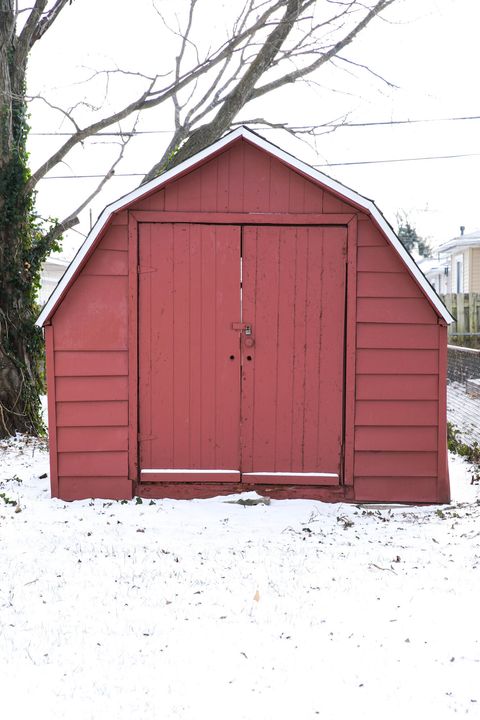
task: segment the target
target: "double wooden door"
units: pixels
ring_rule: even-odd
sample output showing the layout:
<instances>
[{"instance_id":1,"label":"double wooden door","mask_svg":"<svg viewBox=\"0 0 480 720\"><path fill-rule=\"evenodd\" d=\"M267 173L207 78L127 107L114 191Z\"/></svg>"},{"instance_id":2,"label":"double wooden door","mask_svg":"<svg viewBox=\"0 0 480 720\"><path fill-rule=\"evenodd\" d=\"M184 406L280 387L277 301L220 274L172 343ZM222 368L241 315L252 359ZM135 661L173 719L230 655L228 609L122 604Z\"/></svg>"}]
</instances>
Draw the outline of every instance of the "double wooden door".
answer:
<instances>
[{"instance_id":1,"label":"double wooden door","mask_svg":"<svg viewBox=\"0 0 480 720\"><path fill-rule=\"evenodd\" d=\"M342 450L346 252L346 228L327 226L250 226L152 223L139 225L139 447L141 480L153 482L229 482L330 485L340 483Z\"/></svg>"}]
</instances>

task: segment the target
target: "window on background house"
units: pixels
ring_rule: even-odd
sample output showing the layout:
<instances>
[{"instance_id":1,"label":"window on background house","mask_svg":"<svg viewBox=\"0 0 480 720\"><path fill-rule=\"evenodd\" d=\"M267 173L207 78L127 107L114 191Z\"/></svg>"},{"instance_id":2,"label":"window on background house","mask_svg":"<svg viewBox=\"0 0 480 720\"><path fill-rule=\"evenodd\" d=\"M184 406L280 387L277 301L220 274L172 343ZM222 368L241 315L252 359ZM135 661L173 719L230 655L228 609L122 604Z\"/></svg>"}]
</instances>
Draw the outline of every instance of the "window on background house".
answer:
<instances>
[{"instance_id":1,"label":"window on background house","mask_svg":"<svg viewBox=\"0 0 480 720\"><path fill-rule=\"evenodd\" d=\"M455 257L456 279L456 293L463 293L464 289L463 276L463 255L459 255Z\"/></svg>"}]
</instances>

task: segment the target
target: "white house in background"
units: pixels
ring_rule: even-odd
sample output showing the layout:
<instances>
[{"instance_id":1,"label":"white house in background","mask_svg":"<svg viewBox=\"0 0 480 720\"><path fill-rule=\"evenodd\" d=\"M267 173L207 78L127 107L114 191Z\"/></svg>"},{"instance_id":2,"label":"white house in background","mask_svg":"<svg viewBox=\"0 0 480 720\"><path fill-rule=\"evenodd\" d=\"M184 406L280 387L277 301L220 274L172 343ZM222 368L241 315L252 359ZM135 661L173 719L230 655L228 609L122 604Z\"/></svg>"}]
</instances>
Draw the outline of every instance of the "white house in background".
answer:
<instances>
[{"instance_id":1,"label":"white house in background","mask_svg":"<svg viewBox=\"0 0 480 720\"><path fill-rule=\"evenodd\" d=\"M449 289L450 267L450 260L438 253L436 256L429 258L422 258L417 261L418 265L427 279L438 294L446 294L451 291Z\"/></svg>"},{"instance_id":2,"label":"white house in background","mask_svg":"<svg viewBox=\"0 0 480 720\"><path fill-rule=\"evenodd\" d=\"M60 279L69 265L70 261L58 255L53 255L48 257L42 269L41 276L41 284L38 296L38 302L40 306L43 306L56 287L57 284Z\"/></svg>"},{"instance_id":3,"label":"white house in background","mask_svg":"<svg viewBox=\"0 0 480 720\"><path fill-rule=\"evenodd\" d=\"M439 292L456 293L480 293L480 230L465 234L463 225L460 229L460 235L440 245L437 249L439 256L446 264L448 274L447 290Z\"/></svg>"}]
</instances>

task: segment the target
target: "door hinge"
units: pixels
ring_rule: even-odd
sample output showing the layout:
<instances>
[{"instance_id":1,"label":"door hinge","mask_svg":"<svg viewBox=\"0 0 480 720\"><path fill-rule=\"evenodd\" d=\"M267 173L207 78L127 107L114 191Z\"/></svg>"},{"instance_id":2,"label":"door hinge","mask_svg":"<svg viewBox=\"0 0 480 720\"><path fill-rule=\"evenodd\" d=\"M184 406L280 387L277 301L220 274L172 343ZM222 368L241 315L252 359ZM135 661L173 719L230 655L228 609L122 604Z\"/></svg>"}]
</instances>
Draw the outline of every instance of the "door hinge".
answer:
<instances>
[{"instance_id":1,"label":"door hinge","mask_svg":"<svg viewBox=\"0 0 480 720\"><path fill-rule=\"evenodd\" d=\"M143 274L155 272L157 269L156 267L144 266L137 265L137 273L139 274Z\"/></svg>"}]
</instances>

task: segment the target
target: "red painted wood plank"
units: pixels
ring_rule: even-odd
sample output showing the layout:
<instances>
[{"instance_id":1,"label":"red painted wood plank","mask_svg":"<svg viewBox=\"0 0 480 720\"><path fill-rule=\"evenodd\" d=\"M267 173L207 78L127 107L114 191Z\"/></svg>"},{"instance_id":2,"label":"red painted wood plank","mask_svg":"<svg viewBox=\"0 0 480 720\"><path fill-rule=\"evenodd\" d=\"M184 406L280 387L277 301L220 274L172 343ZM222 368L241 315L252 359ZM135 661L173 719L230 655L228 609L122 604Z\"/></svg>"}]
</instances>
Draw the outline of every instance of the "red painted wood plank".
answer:
<instances>
[{"instance_id":1,"label":"red painted wood plank","mask_svg":"<svg viewBox=\"0 0 480 720\"><path fill-rule=\"evenodd\" d=\"M399 373L406 374L425 374L429 375L438 373L438 354L437 350L424 349L420 350L414 349L359 349L357 352L357 375L366 374L395 374Z\"/></svg>"},{"instance_id":2,"label":"red painted wood plank","mask_svg":"<svg viewBox=\"0 0 480 720\"><path fill-rule=\"evenodd\" d=\"M127 226L128 222L127 211L125 210L120 210L115 212L112 217L110 222L112 226Z\"/></svg>"},{"instance_id":3,"label":"red painted wood plank","mask_svg":"<svg viewBox=\"0 0 480 720\"><path fill-rule=\"evenodd\" d=\"M253 473L242 476L242 480L247 483L267 485L302 485L325 486L334 486L339 484L339 480L338 476L324 476L320 477L315 475L297 474L292 473L290 476L283 476L276 474L258 474Z\"/></svg>"},{"instance_id":4,"label":"red painted wood plank","mask_svg":"<svg viewBox=\"0 0 480 720\"><path fill-rule=\"evenodd\" d=\"M324 191L323 200L323 210L325 213L348 212L354 210L354 207L349 204L338 197L332 192Z\"/></svg>"},{"instance_id":5,"label":"red painted wood plank","mask_svg":"<svg viewBox=\"0 0 480 720\"><path fill-rule=\"evenodd\" d=\"M154 211L152 210L163 211L165 208L165 190L163 189L154 193L149 196L136 201L132 209L139 210L147 210Z\"/></svg>"},{"instance_id":6,"label":"red painted wood plank","mask_svg":"<svg viewBox=\"0 0 480 720\"><path fill-rule=\"evenodd\" d=\"M57 423L58 427L65 426L91 426L89 427L128 425L128 403L125 401L103 401L101 402L63 402L57 403Z\"/></svg>"},{"instance_id":7,"label":"red painted wood plank","mask_svg":"<svg viewBox=\"0 0 480 720\"><path fill-rule=\"evenodd\" d=\"M191 387L190 383L191 343L191 324L189 299L191 278L190 273L190 225L174 225L173 230L173 332L171 358L174 369L172 378L173 396L172 418L173 422L173 463L165 467L191 467L190 460L190 405ZM157 424L155 410L152 406L152 432L161 438L166 424L170 422ZM152 362L152 374L158 374L157 363ZM152 467L163 467L152 457ZM156 308L163 309L163 305L156 304L154 295L152 299ZM160 344L165 345L163 337ZM179 194L179 206L182 206ZM152 329L155 335L155 324ZM140 324L144 320L140 316Z\"/></svg>"},{"instance_id":8,"label":"red painted wood plank","mask_svg":"<svg viewBox=\"0 0 480 720\"><path fill-rule=\"evenodd\" d=\"M200 180L200 206L203 211L217 211L218 180L218 170L219 166L218 157L203 165Z\"/></svg>"},{"instance_id":9,"label":"red painted wood plank","mask_svg":"<svg viewBox=\"0 0 480 720\"><path fill-rule=\"evenodd\" d=\"M392 298L401 297L423 297L422 290L406 271L401 273L391 272L359 272L357 277L358 297L373 297Z\"/></svg>"},{"instance_id":10,"label":"red painted wood plank","mask_svg":"<svg viewBox=\"0 0 480 720\"><path fill-rule=\"evenodd\" d=\"M82 271L82 275L96 276L109 275L128 275L128 256L126 252L110 249L104 249L96 248L92 256L85 266Z\"/></svg>"},{"instance_id":11,"label":"red painted wood plank","mask_svg":"<svg viewBox=\"0 0 480 720\"><path fill-rule=\"evenodd\" d=\"M322 188L315 184L305 179L303 207L303 212L308 213L324 213L323 204L324 192Z\"/></svg>"},{"instance_id":12,"label":"red painted wood plank","mask_svg":"<svg viewBox=\"0 0 480 720\"><path fill-rule=\"evenodd\" d=\"M123 452L108 451L104 452L59 452L58 457L58 471L60 476L67 476L71 477L78 476L84 477L93 476L101 477L106 476L126 476L128 473L128 452Z\"/></svg>"},{"instance_id":13,"label":"red painted wood plank","mask_svg":"<svg viewBox=\"0 0 480 720\"><path fill-rule=\"evenodd\" d=\"M426 299L422 298L417 299L409 298L392 298L387 300L379 298L359 298L357 302L357 318L358 322L374 323L411 324L431 324L435 322L437 316L435 312L431 307Z\"/></svg>"},{"instance_id":14,"label":"red painted wood plank","mask_svg":"<svg viewBox=\"0 0 480 720\"><path fill-rule=\"evenodd\" d=\"M291 174L291 170L274 158L270 158L269 193L268 212L284 212L289 205L289 182ZM265 210L265 207L259 209Z\"/></svg>"},{"instance_id":15,"label":"red painted wood plank","mask_svg":"<svg viewBox=\"0 0 480 720\"><path fill-rule=\"evenodd\" d=\"M437 451L437 438L438 430L436 426L429 427L427 426L398 427L370 426L368 427L357 427L355 431L355 446L357 450L366 450L375 451L379 450L398 451Z\"/></svg>"},{"instance_id":16,"label":"red painted wood plank","mask_svg":"<svg viewBox=\"0 0 480 720\"><path fill-rule=\"evenodd\" d=\"M352 213L338 213L326 214L314 211L301 213L271 212L244 212L240 209L229 212L220 211L216 212L176 211L155 212L151 211L137 211L130 213L138 223L188 223L193 224L204 223L225 225L292 225L296 226L305 225L317 226L324 225L347 225L356 216Z\"/></svg>"},{"instance_id":17,"label":"red painted wood plank","mask_svg":"<svg viewBox=\"0 0 480 720\"><path fill-rule=\"evenodd\" d=\"M315 436L316 456L312 465L319 469L340 474L341 468L341 450L343 437L343 391L345 360L345 301L347 262L347 232L345 228L330 227L322 230L323 251L322 257L321 293L318 299L319 303L316 307L312 304L308 310L311 324L321 323L321 331L319 335L318 365L312 364L311 370L312 376L316 378L319 399L317 416L311 416L311 425L316 428ZM313 263L309 260L309 287L312 288L316 282ZM309 228L310 243L315 246L318 242L318 231ZM313 348L307 337L307 353L311 358ZM305 464L304 471L311 469ZM307 385L307 399L310 392ZM351 322L349 328L350 332L353 326ZM310 422L307 416L306 421L309 426ZM312 381L312 393L315 385ZM353 347L355 342L352 337Z\"/></svg>"},{"instance_id":18,"label":"red painted wood plank","mask_svg":"<svg viewBox=\"0 0 480 720\"><path fill-rule=\"evenodd\" d=\"M447 381L447 327L444 325L438 325L439 367L438 377L439 385L438 438L438 480L437 489L439 502L450 502L450 488L448 466L447 423L446 389Z\"/></svg>"},{"instance_id":19,"label":"red painted wood plank","mask_svg":"<svg viewBox=\"0 0 480 720\"><path fill-rule=\"evenodd\" d=\"M293 393L292 351L295 336L294 317L292 310L294 306L296 277L295 279L296 241L292 243L289 231L282 228L279 232L279 279L278 308L277 371L277 379L275 413L275 465L272 469L281 469L285 471L292 471L292 415Z\"/></svg>"},{"instance_id":20,"label":"red painted wood plank","mask_svg":"<svg viewBox=\"0 0 480 720\"><path fill-rule=\"evenodd\" d=\"M102 251L106 250L123 251L128 252L128 233L127 226L123 225L110 225L106 231L105 234L97 246L97 250Z\"/></svg>"},{"instance_id":21,"label":"red painted wood plank","mask_svg":"<svg viewBox=\"0 0 480 720\"><path fill-rule=\"evenodd\" d=\"M363 451L356 451L355 456L355 476L383 476L387 477L406 476L416 477L425 476L434 477L437 473L437 453L433 452L391 452L381 451L377 452Z\"/></svg>"},{"instance_id":22,"label":"red painted wood plank","mask_svg":"<svg viewBox=\"0 0 480 720\"><path fill-rule=\"evenodd\" d=\"M59 497L58 478L58 455L57 418L56 405L55 382L55 360L53 326L47 325L45 329L46 370L48 409L48 423L49 439L50 461L50 477L51 493L52 497Z\"/></svg>"},{"instance_id":23,"label":"red painted wood plank","mask_svg":"<svg viewBox=\"0 0 480 720\"><path fill-rule=\"evenodd\" d=\"M201 210L201 180L203 169L203 165L183 175L177 182L177 209L182 210Z\"/></svg>"},{"instance_id":24,"label":"red painted wood plank","mask_svg":"<svg viewBox=\"0 0 480 720\"><path fill-rule=\"evenodd\" d=\"M293 396L291 420L292 454L291 470L303 470L303 439L305 404L305 348L307 335L306 318L307 289L308 249L308 239L306 234L299 228L296 233L295 246L296 255L295 262L295 293L292 299L292 305L294 317L294 342L292 350L291 367L292 376ZM307 197L307 185L305 196Z\"/></svg>"},{"instance_id":25,"label":"red painted wood plank","mask_svg":"<svg viewBox=\"0 0 480 720\"><path fill-rule=\"evenodd\" d=\"M288 210L292 213L302 213L304 209L305 181L299 174L292 172L289 176L289 199Z\"/></svg>"},{"instance_id":26,"label":"red painted wood plank","mask_svg":"<svg viewBox=\"0 0 480 720\"><path fill-rule=\"evenodd\" d=\"M173 182L168 183L164 189L164 211L176 211L180 209L178 199L179 189L179 185L181 181L181 178Z\"/></svg>"},{"instance_id":27,"label":"red painted wood plank","mask_svg":"<svg viewBox=\"0 0 480 720\"><path fill-rule=\"evenodd\" d=\"M216 211L228 211L230 206L229 193L229 160L230 156L228 152L225 152L217 157L217 174L216 197Z\"/></svg>"},{"instance_id":28,"label":"red painted wood plank","mask_svg":"<svg viewBox=\"0 0 480 720\"><path fill-rule=\"evenodd\" d=\"M253 325L254 348L248 348L243 342L242 355L244 372L242 406L244 410L242 422L246 427L247 442L242 446L242 471L263 471L275 469L275 407L277 387L278 297L279 299L279 228L258 228L245 228L243 238L243 321ZM244 414L247 407L250 413L249 417ZM248 357L254 358L249 362Z\"/></svg>"},{"instance_id":29,"label":"red painted wood plank","mask_svg":"<svg viewBox=\"0 0 480 720\"><path fill-rule=\"evenodd\" d=\"M248 144L244 144L243 189L243 209L247 212L253 212L262 210L267 211L270 209L270 199L271 175L270 169L271 163L270 156L265 153L260 152L255 148ZM232 171L237 172L236 167L231 165Z\"/></svg>"},{"instance_id":30,"label":"red painted wood plank","mask_svg":"<svg viewBox=\"0 0 480 720\"><path fill-rule=\"evenodd\" d=\"M55 329L55 350L111 350L126 350L128 346L127 338L128 332L128 295L127 278L122 276L101 277L80 275L70 289L51 321Z\"/></svg>"},{"instance_id":31,"label":"red painted wood plank","mask_svg":"<svg viewBox=\"0 0 480 720\"><path fill-rule=\"evenodd\" d=\"M356 391L356 396L358 400L438 400L438 375L361 375L357 376Z\"/></svg>"},{"instance_id":32,"label":"red painted wood plank","mask_svg":"<svg viewBox=\"0 0 480 720\"><path fill-rule=\"evenodd\" d=\"M120 427L58 427L58 447L61 452L87 452L110 451L128 451L128 429L126 426Z\"/></svg>"},{"instance_id":33,"label":"red painted wood plank","mask_svg":"<svg viewBox=\"0 0 480 720\"><path fill-rule=\"evenodd\" d=\"M201 410L200 435L202 459L202 467L213 469L217 468L216 450L217 446L217 420L216 416L217 400L215 391L217 380L217 353L210 350L216 347L217 339L217 301L216 290L217 268L216 258L217 244L217 233L210 226L201 230L202 255L201 260L201 306L202 310L201 333L201 341L199 355L202 360L200 366L200 395L199 399ZM234 360L229 362L237 363L237 371L239 367L239 339L236 337L237 343L230 348L230 355L234 355ZM204 362L202 351L203 347L208 348L208 361ZM239 301L234 313L236 318L240 316ZM225 358L221 357L220 361L225 363ZM219 322L221 322L222 312L220 312ZM238 465L230 469L238 469Z\"/></svg>"},{"instance_id":34,"label":"red painted wood plank","mask_svg":"<svg viewBox=\"0 0 480 720\"><path fill-rule=\"evenodd\" d=\"M396 273L405 272L405 267L403 263L399 258L395 250L390 246L362 246L360 245L358 249L358 272Z\"/></svg>"},{"instance_id":35,"label":"red painted wood plank","mask_svg":"<svg viewBox=\"0 0 480 720\"><path fill-rule=\"evenodd\" d=\"M384 247L389 247L389 243L383 235L370 219L358 223L358 238L357 242L359 247L371 246Z\"/></svg>"},{"instance_id":36,"label":"red painted wood plank","mask_svg":"<svg viewBox=\"0 0 480 720\"><path fill-rule=\"evenodd\" d=\"M90 498L96 498L117 500L128 499L132 499L132 483L126 476L120 477L80 477L61 477L59 484L59 497L66 501L80 500Z\"/></svg>"},{"instance_id":37,"label":"red painted wood plank","mask_svg":"<svg viewBox=\"0 0 480 720\"><path fill-rule=\"evenodd\" d=\"M438 494L436 477L397 477L393 478L388 477L355 477L355 502L390 502L413 503L432 503L441 502Z\"/></svg>"},{"instance_id":38,"label":"red painted wood plank","mask_svg":"<svg viewBox=\"0 0 480 720\"><path fill-rule=\"evenodd\" d=\"M189 405L189 452L188 456L189 464L185 467L202 467L202 365L202 358L197 356L196 349L202 349L203 313L202 283L203 279L202 255L204 235L204 228L189 233L189 316L190 330L188 339L190 356L189 361L189 386L190 390Z\"/></svg>"},{"instance_id":39,"label":"red painted wood plank","mask_svg":"<svg viewBox=\"0 0 480 720\"><path fill-rule=\"evenodd\" d=\"M240 441L240 469L244 472L253 471L254 437L255 411L255 377L256 349L255 344L248 349L244 344L244 338L242 338L241 349L241 404ZM255 343L258 332L255 300L257 289L257 264L258 228L249 227L242 230L242 312L241 318L242 322L250 324L253 332L253 342Z\"/></svg>"},{"instance_id":40,"label":"red painted wood plank","mask_svg":"<svg viewBox=\"0 0 480 720\"><path fill-rule=\"evenodd\" d=\"M344 429L343 476L342 480L345 485L350 486L354 484L354 436L356 369L356 335L357 329L356 308L357 258L357 248L358 226L357 215L354 215L348 225L347 234L347 276L346 280L349 298L346 302L345 356Z\"/></svg>"},{"instance_id":41,"label":"red painted wood plank","mask_svg":"<svg viewBox=\"0 0 480 720\"><path fill-rule=\"evenodd\" d=\"M380 401L357 400L355 421L357 426L364 425L373 425L377 426L384 425L396 426L427 425L436 425L438 416L438 402L425 400L420 402L417 400L404 400Z\"/></svg>"},{"instance_id":42,"label":"red painted wood plank","mask_svg":"<svg viewBox=\"0 0 480 720\"><path fill-rule=\"evenodd\" d=\"M233 331L230 317L240 317L240 262L239 264L241 238L240 229L236 227L202 230L211 233L215 239L215 313L214 311L216 340L215 347L216 389L216 403L214 407L216 427L216 435L215 450L216 468L240 469L240 339L238 331ZM211 310L206 310L206 315L211 316ZM211 402L203 407L213 407ZM207 463L207 457L202 461Z\"/></svg>"},{"instance_id":43,"label":"red painted wood plank","mask_svg":"<svg viewBox=\"0 0 480 720\"><path fill-rule=\"evenodd\" d=\"M228 192L229 201L228 212L244 212L246 209L245 205L244 184L244 155L245 143L236 143L229 151L229 161Z\"/></svg>"},{"instance_id":44,"label":"red painted wood plank","mask_svg":"<svg viewBox=\"0 0 480 720\"><path fill-rule=\"evenodd\" d=\"M237 472L228 472L222 473L208 472L208 470L200 473L190 472L157 472L141 473L141 482L158 483L216 483L220 484L226 482L239 483L240 474Z\"/></svg>"},{"instance_id":45,"label":"red painted wood plank","mask_svg":"<svg viewBox=\"0 0 480 720\"><path fill-rule=\"evenodd\" d=\"M128 219L129 272L128 279L129 306L128 315L128 341L129 345L128 358L128 368L129 372L128 381L128 391L129 395L128 412L129 435L128 440L128 451L129 477L132 483L138 479L139 460L138 423L138 386L139 382L138 361L138 269L139 262L138 255L138 225L132 213L128 212Z\"/></svg>"},{"instance_id":46,"label":"red painted wood plank","mask_svg":"<svg viewBox=\"0 0 480 720\"><path fill-rule=\"evenodd\" d=\"M63 376L107 376L114 375L116 376L128 374L128 354L122 351L118 352L103 352L89 351L83 352L57 351L55 354L55 371L56 377Z\"/></svg>"},{"instance_id":47,"label":"red painted wood plank","mask_svg":"<svg viewBox=\"0 0 480 720\"><path fill-rule=\"evenodd\" d=\"M343 364L343 296L338 294L335 281L341 273L343 263L332 263L338 240L322 229L299 228L298 232L304 233L307 239L307 268L305 314L306 334L303 363L305 376L304 380L303 451L303 460L302 469L306 472L322 471L338 473L342 426L338 421L338 414L342 412L341 389L338 394L337 380L343 381L343 373L335 373L335 362L341 354L340 368ZM330 428L337 430L336 451L331 446L331 437L329 432ZM340 318L337 313L337 303L340 303ZM334 276L331 275L332 264L335 264ZM328 354L324 353L326 343L329 347ZM337 344L337 322L339 346ZM333 398L329 393L333 389ZM328 422L324 421L328 415Z\"/></svg>"},{"instance_id":48,"label":"red painted wood plank","mask_svg":"<svg viewBox=\"0 0 480 720\"><path fill-rule=\"evenodd\" d=\"M420 325L408 324L404 325L392 324L379 324L357 323L357 348L399 348L432 349L438 347L438 324L426 325Z\"/></svg>"},{"instance_id":49,"label":"red painted wood plank","mask_svg":"<svg viewBox=\"0 0 480 720\"><path fill-rule=\"evenodd\" d=\"M58 401L80 401L103 400L128 400L128 376L93 377L69 377L63 376L56 379L56 395Z\"/></svg>"}]
</instances>

